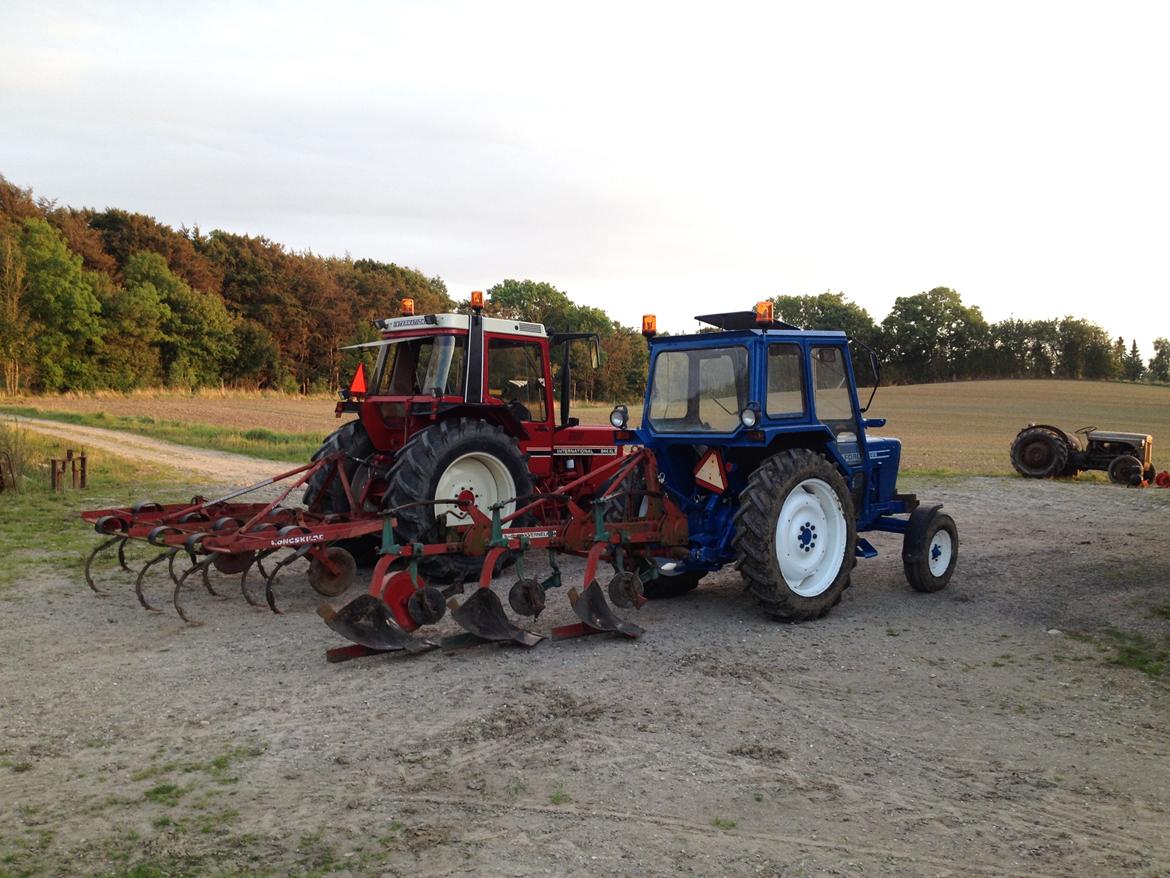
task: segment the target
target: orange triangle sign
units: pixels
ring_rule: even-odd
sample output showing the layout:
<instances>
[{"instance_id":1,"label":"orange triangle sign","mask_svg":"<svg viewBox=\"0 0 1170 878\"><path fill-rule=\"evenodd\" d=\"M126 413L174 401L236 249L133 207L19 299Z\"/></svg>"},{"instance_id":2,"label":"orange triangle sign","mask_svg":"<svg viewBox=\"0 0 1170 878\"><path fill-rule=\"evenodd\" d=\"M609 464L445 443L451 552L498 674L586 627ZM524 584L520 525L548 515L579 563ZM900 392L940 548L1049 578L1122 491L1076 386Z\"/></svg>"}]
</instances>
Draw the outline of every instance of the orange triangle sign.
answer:
<instances>
[{"instance_id":1,"label":"orange triangle sign","mask_svg":"<svg viewBox=\"0 0 1170 878\"><path fill-rule=\"evenodd\" d=\"M359 362L353 378L349 387L349 391L351 395L365 395L367 391L367 386L364 367L363 363Z\"/></svg>"}]
</instances>

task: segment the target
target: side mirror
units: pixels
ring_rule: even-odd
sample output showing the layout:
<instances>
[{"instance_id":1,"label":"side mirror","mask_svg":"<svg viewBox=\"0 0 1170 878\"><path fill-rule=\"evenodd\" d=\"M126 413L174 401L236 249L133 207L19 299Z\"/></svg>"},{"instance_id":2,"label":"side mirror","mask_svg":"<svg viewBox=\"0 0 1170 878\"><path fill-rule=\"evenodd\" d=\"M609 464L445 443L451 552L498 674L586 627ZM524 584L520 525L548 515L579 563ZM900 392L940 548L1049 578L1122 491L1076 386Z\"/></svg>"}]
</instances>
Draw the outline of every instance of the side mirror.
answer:
<instances>
[{"instance_id":1,"label":"side mirror","mask_svg":"<svg viewBox=\"0 0 1170 878\"><path fill-rule=\"evenodd\" d=\"M590 345L591 363L592 368L596 369L600 367L602 361L602 357L599 340L599 336L595 334L592 339L592 344Z\"/></svg>"},{"instance_id":2,"label":"side mirror","mask_svg":"<svg viewBox=\"0 0 1170 878\"><path fill-rule=\"evenodd\" d=\"M868 418L864 420L863 424L866 429L875 429L885 427L888 420L883 417L879 418Z\"/></svg>"}]
</instances>

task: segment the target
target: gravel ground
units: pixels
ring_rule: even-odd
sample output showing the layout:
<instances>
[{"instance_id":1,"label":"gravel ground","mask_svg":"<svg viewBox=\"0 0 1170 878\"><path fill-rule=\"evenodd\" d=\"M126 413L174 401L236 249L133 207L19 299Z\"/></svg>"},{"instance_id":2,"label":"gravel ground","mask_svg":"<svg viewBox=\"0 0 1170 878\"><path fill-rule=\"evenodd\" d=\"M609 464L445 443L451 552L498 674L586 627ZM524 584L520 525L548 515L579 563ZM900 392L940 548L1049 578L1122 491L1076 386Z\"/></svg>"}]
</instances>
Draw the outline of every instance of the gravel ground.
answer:
<instances>
[{"instance_id":1,"label":"gravel ground","mask_svg":"<svg viewBox=\"0 0 1170 878\"><path fill-rule=\"evenodd\" d=\"M956 578L945 592L920 596L905 586L896 537L876 536L881 557L858 564L853 587L829 617L814 623L784 626L762 619L733 570L710 576L686 598L649 604L635 615L647 633L635 642L602 637L543 643L531 651L491 647L325 664L324 650L340 642L316 617L314 596L299 571L282 580L283 617L203 594L189 601L204 626L185 628L174 614L141 611L127 573L103 572L112 597L95 597L76 576L35 569L4 595L0 679L0 874L117 874L590 875L905 875L1170 875L1170 693L1163 680L1111 663L1113 630L1165 645L1170 626L1169 492L1127 490L1104 485L973 478L911 483L921 496L943 501L959 525L962 545ZM573 620L565 598L555 596L537 631ZM582 568L567 564L570 585ZM457 631L447 618L436 633Z\"/></svg>"}]
</instances>

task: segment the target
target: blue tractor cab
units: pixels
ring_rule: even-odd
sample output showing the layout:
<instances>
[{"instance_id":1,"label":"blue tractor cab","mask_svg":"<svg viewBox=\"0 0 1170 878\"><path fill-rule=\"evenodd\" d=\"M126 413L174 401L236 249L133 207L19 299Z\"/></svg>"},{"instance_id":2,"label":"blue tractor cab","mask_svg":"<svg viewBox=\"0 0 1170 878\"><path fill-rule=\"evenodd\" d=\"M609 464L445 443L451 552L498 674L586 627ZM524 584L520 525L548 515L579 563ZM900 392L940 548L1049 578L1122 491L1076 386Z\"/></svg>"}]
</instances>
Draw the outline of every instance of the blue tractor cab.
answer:
<instances>
[{"instance_id":1,"label":"blue tractor cab","mask_svg":"<svg viewBox=\"0 0 1170 878\"><path fill-rule=\"evenodd\" d=\"M642 327L650 346L649 377L640 428L624 433L628 441L654 451L662 488L688 516L689 555L661 560L644 586L648 597L665 597L691 590L706 573L734 563L771 616L794 620L820 617L840 600L857 559L878 554L861 533L874 530L903 534L903 561L909 583L920 592L940 590L949 581L957 559L958 539L953 519L940 512L941 504L922 506L913 495L897 493L901 441L867 433L886 424L884 419L865 417L881 376L877 354L838 331L807 331L773 319L771 303L764 302L751 311L698 316L712 328L693 335L657 336L652 317ZM860 398L854 361L872 380L873 391ZM628 415L620 405L610 417L615 427L623 428Z\"/></svg>"}]
</instances>

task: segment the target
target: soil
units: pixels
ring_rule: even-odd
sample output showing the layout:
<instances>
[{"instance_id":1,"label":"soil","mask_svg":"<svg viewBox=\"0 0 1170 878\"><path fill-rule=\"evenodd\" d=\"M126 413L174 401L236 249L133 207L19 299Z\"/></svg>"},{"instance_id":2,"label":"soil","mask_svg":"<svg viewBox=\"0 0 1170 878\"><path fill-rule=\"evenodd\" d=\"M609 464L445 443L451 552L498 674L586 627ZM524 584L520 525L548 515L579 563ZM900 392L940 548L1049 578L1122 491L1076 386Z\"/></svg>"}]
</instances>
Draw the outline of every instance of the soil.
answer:
<instances>
[{"instance_id":1,"label":"soil","mask_svg":"<svg viewBox=\"0 0 1170 878\"><path fill-rule=\"evenodd\" d=\"M911 481L903 487L943 502L958 523L963 548L952 584L939 594L913 594L904 581L896 536L870 536L881 556L860 562L843 602L823 621L789 626L764 620L733 569L709 576L691 595L626 612L647 630L636 642L605 636L543 643L531 650L487 646L326 664L323 652L341 642L319 619L301 566L281 579L281 616L248 607L225 579L226 600L192 594L187 604L205 625L186 628L172 612L149 614L138 607L129 575L106 566L100 576L113 595L98 598L74 575L36 568L4 596L0 682L0 873L94 874L267 873L452 876L602 875L887 876L1170 875L1170 693L1162 679L1111 663L1110 629L1159 641L1170 631L1167 551L1170 493L1097 484L971 478ZM574 621L565 598L554 594L535 631ZM568 561L565 584L579 584L580 562ZM146 586L160 604L168 593L159 577ZM435 628L439 636L458 632L448 617Z\"/></svg>"}]
</instances>

